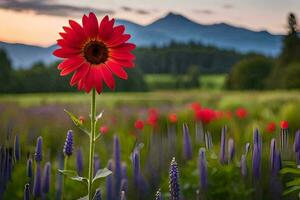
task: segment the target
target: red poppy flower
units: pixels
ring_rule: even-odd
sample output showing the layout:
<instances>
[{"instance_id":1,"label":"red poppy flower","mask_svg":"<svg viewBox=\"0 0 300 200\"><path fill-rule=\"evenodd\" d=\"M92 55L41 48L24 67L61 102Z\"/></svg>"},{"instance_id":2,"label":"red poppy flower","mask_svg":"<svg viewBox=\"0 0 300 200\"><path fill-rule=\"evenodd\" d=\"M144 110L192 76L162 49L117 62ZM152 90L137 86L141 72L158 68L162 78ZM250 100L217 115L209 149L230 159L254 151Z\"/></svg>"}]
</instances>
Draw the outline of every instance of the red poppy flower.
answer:
<instances>
[{"instance_id":1,"label":"red poppy flower","mask_svg":"<svg viewBox=\"0 0 300 200\"><path fill-rule=\"evenodd\" d=\"M267 124L266 131L269 133L273 133L276 129L276 123L275 122L271 122Z\"/></svg>"},{"instance_id":2,"label":"red poppy flower","mask_svg":"<svg viewBox=\"0 0 300 200\"><path fill-rule=\"evenodd\" d=\"M142 130L144 127L144 122L141 120L136 120L134 125L136 129L138 129Z\"/></svg>"},{"instance_id":3,"label":"red poppy flower","mask_svg":"<svg viewBox=\"0 0 300 200\"><path fill-rule=\"evenodd\" d=\"M178 121L177 116L175 113L170 113L172 114L169 114L168 118L170 123L176 123Z\"/></svg>"},{"instance_id":4,"label":"red poppy flower","mask_svg":"<svg viewBox=\"0 0 300 200\"><path fill-rule=\"evenodd\" d=\"M201 105L197 102L193 102L191 105L191 108L195 111L200 110L201 109Z\"/></svg>"},{"instance_id":5,"label":"red poppy flower","mask_svg":"<svg viewBox=\"0 0 300 200\"><path fill-rule=\"evenodd\" d=\"M54 51L53 54L58 57L65 59L59 64L58 69L61 70L60 76L65 76L74 73L70 81L70 85L73 86L77 84L78 90L84 90L88 93L93 87L98 93L102 92L103 84L103 80L112 91L115 87L115 82L113 74L122 79L127 79L127 74L124 68L131 68L135 66L133 62L134 56L131 52L135 47L135 45L127 42L130 38L130 34L124 34L125 29L124 25L114 26L115 20L105 16L99 24L97 19L94 13L90 13L88 16L84 15L82 19L82 26L73 20L69 20L70 27L63 27L65 32L60 33L61 38L56 42L61 48Z\"/></svg>"},{"instance_id":6,"label":"red poppy flower","mask_svg":"<svg viewBox=\"0 0 300 200\"><path fill-rule=\"evenodd\" d=\"M104 135L108 133L109 129L108 126L103 125L103 126L100 127L100 133Z\"/></svg>"},{"instance_id":7,"label":"red poppy flower","mask_svg":"<svg viewBox=\"0 0 300 200\"><path fill-rule=\"evenodd\" d=\"M154 108L152 108L148 110L148 116L147 123L152 126L156 126L158 119L158 111Z\"/></svg>"},{"instance_id":8,"label":"red poppy flower","mask_svg":"<svg viewBox=\"0 0 300 200\"><path fill-rule=\"evenodd\" d=\"M207 124L211 122L211 121L215 119L215 113L212 109L208 108L203 108L203 109L196 111L195 115L196 119L202 121L202 123Z\"/></svg>"},{"instance_id":9,"label":"red poppy flower","mask_svg":"<svg viewBox=\"0 0 300 200\"><path fill-rule=\"evenodd\" d=\"M288 125L289 127L288 122L289 121L284 120L282 121L281 121L280 125L281 129L288 129Z\"/></svg>"},{"instance_id":10,"label":"red poppy flower","mask_svg":"<svg viewBox=\"0 0 300 200\"><path fill-rule=\"evenodd\" d=\"M241 119L243 119L247 117L248 113L246 109L241 107L242 108L238 108L236 111L236 116Z\"/></svg>"}]
</instances>

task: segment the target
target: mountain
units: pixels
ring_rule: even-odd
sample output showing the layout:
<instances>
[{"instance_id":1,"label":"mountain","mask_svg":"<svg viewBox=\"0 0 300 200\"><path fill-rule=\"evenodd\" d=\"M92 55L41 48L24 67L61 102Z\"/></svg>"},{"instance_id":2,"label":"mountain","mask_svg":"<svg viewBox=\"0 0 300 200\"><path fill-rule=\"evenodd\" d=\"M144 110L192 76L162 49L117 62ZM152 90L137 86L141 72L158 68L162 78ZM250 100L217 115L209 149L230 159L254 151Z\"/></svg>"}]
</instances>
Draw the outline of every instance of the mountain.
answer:
<instances>
[{"instance_id":1,"label":"mountain","mask_svg":"<svg viewBox=\"0 0 300 200\"><path fill-rule=\"evenodd\" d=\"M125 20L117 20L117 24L124 24L126 27L126 32L130 33L132 36L131 42L133 42L138 46L144 46L155 45L159 46L168 44L172 41L183 42L193 41L202 43L206 45L210 45L225 49L232 49L242 53L253 52L259 53L271 56L275 56L279 54L281 47L282 35L274 35L266 31L262 31L258 32L239 27L238 27L223 23L208 25L203 25L195 22L181 15L173 13L170 13L148 25L144 26ZM31 66L34 62L41 61L48 63L53 62L55 59L51 52L56 48L56 44L46 48L21 44L13 44L0 42L0 47L5 49L12 60L15 67L26 67Z\"/></svg>"}]
</instances>

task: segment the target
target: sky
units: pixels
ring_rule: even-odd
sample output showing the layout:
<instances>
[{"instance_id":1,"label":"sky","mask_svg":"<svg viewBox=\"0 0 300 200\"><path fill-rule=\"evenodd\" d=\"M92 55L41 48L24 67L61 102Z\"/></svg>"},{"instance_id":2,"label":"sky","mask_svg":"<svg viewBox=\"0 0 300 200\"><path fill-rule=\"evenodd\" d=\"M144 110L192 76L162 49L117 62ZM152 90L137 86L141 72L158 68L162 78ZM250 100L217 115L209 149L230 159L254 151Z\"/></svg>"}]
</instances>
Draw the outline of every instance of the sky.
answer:
<instances>
[{"instance_id":1,"label":"sky","mask_svg":"<svg viewBox=\"0 0 300 200\"><path fill-rule=\"evenodd\" d=\"M55 43L59 36L58 32L62 31L62 26L67 25L67 19L74 19L79 22L82 15L91 11L95 12L99 18L107 14L110 16L121 19L126 19L139 24L146 25L162 17L170 12L181 14L198 23L204 24L225 23L257 31L266 30L274 34L281 34L285 33L287 16L289 12L293 12L300 17L300 0L92 0L0 0L0 41L9 42L14 42L44 46L49 46Z\"/></svg>"}]
</instances>

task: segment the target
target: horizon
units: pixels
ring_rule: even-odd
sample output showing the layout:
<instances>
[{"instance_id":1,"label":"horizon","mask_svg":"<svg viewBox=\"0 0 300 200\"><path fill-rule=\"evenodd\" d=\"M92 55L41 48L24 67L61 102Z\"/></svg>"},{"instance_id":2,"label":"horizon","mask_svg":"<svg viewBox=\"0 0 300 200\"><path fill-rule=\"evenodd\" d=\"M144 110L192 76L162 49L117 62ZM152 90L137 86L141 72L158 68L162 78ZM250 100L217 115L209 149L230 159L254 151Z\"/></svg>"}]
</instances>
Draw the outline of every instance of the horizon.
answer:
<instances>
[{"instance_id":1,"label":"horizon","mask_svg":"<svg viewBox=\"0 0 300 200\"><path fill-rule=\"evenodd\" d=\"M267 0L261 1L257 0L249 1L237 2L233 0L216 0L212 2L205 0L200 1L192 0L188 3L177 0L160 2L156 0L151 1L125 0L116 1L104 0L97 2L74 2L70 0L0 0L0 24L2 24L0 31L0 41L10 43L18 43L37 46L48 47L55 43L63 26L68 24L68 19L74 19L79 22L82 15L91 11L95 12L100 20L103 16L107 14L113 18L125 20L141 25L148 25L163 17L171 12L182 15L194 22L200 24L207 25L223 23L257 32L261 31L265 31L278 36L286 33L287 15L295 10L300 10L300 2L296 0L288 0L284 2ZM299 12L293 12L298 16Z\"/></svg>"}]
</instances>

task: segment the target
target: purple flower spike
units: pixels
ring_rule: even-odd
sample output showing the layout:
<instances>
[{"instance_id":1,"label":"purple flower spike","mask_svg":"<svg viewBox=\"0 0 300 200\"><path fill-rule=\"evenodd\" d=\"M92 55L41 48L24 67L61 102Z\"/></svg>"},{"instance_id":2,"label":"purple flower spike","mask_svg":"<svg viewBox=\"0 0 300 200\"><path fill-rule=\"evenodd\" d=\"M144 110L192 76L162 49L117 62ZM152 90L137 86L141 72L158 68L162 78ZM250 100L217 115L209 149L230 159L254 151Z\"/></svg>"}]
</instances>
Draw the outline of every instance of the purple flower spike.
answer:
<instances>
[{"instance_id":1,"label":"purple flower spike","mask_svg":"<svg viewBox=\"0 0 300 200\"><path fill-rule=\"evenodd\" d=\"M247 165L246 156L244 153L241 157L240 163L241 173L242 176L245 177L247 176Z\"/></svg>"},{"instance_id":2,"label":"purple flower spike","mask_svg":"<svg viewBox=\"0 0 300 200\"><path fill-rule=\"evenodd\" d=\"M125 162L123 162L121 168L121 175L122 179L126 179L127 180L128 179L127 174L127 166Z\"/></svg>"},{"instance_id":3,"label":"purple flower spike","mask_svg":"<svg viewBox=\"0 0 300 200\"><path fill-rule=\"evenodd\" d=\"M126 179L122 179L121 183L121 187L120 190L123 191L127 192L128 190L128 180Z\"/></svg>"},{"instance_id":4,"label":"purple flower spike","mask_svg":"<svg viewBox=\"0 0 300 200\"><path fill-rule=\"evenodd\" d=\"M35 177L34 179L33 194L34 197L41 197L42 191L42 184L41 169L40 163L37 163L36 168Z\"/></svg>"},{"instance_id":5,"label":"purple flower spike","mask_svg":"<svg viewBox=\"0 0 300 200\"><path fill-rule=\"evenodd\" d=\"M95 196L94 194L93 200L101 200L102 199L101 196L101 192L99 188L97 190L96 188Z\"/></svg>"},{"instance_id":6,"label":"purple flower spike","mask_svg":"<svg viewBox=\"0 0 300 200\"><path fill-rule=\"evenodd\" d=\"M26 170L27 177L31 179L33 176L32 160L33 159L28 159L27 161L27 165Z\"/></svg>"},{"instance_id":7,"label":"purple flower spike","mask_svg":"<svg viewBox=\"0 0 300 200\"><path fill-rule=\"evenodd\" d=\"M279 151L277 154L276 152L274 159L274 163L273 167L272 172L274 176L278 174L282 167L281 153L280 155Z\"/></svg>"},{"instance_id":8,"label":"purple flower spike","mask_svg":"<svg viewBox=\"0 0 300 200\"><path fill-rule=\"evenodd\" d=\"M155 200L162 200L162 195L160 189L156 192Z\"/></svg>"},{"instance_id":9,"label":"purple flower spike","mask_svg":"<svg viewBox=\"0 0 300 200\"><path fill-rule=\"evenodd\" d=\"M83 176L83 170L84 166L83 168L84 163L83 160L83 156L81 148L80 148L77 150L76 159L77 172L79 176Z\"/></svg>"},{"instance_id":10,"label":"purple flower spike","mask_svg":"<svg viewBox=\"0 0 300 200\"><path fill-rule=\"evenodd\" d=\"M294 146L294 151L296 152L300 152L300 130L297 130L296 135L295 133Z\"/></svg>"},{"instance_id":11,"label":"purple flower spike","mask_svg":"<svg viewBox=\"0 0 300 200\"><path fill-rule=\"evenodd\" d=\"M226 136L227 128L225 125L222 129L221 142L219 158L221 164L225 164L227 163L226 154Z\"/></svg>"},{"instance_id":12,"label":"purple flower spike","mask_svg":"<svg viewBox=\"0 0 300 200\"><path fill-rule=\"evenodd\" d=\"M140 163L139 152L136 150L134 150L133 155L132 161L133 165L133 172L134 180L134 184L137 188L139 186L140 174Z\"/></svg>"},{"instance_id":13,"label":"purple flower spike","mask_svg":"<svg viewBox=\"0 0 300 200\"><path fill-rule=\"evenodd\" d=\"M185 159L189 160L192 159L192 148L190 136L189 131L187 124L183 124L183 143L184 153Z\"/></svg>"},{"instance_id":14,"label":"purple flower spike","mask_svg":"<svg viewBox=\"0 0 300 200\"><path fill-rule=\"evenodd\" d=\"M253 150L252 161L252 165L253 175L254 179L258 180L260 178L261 168L261 152L259 146L260 145L254 145Z\"/></svg>"},{"instance_id":15,"label":"purple flower spike","mask_svg":"<svg viewBox=\"0 0 300 200\"><path fill-rule=\"evenodd\" d=\"M20 146L19 137L18 135L15 136L14 147L14 154L16 161L19 161L21 156L20 150Z\"/></svg>"},{"instance_id":16,"label":"purple flower spike","mask_svg":"<svg viewBox=\"0 0 300 200\"><path fill-rule=\"evenodd\" d=\"M120 200L126 200L125 191L121 191L121 196Z\"/></svg>"},{"instance_id":17,"label":"purple flower spike","mask_svg":"<svg viewBox=\"0 0 300 200\"><path fill-rule=\"evenodd\" d=\"M97 172L100 168L100 159L98 154L95 154L94 157L94 176L95 176Z\"/></svg>"},{"instance_id":18,"label":"purple flower spike","mask_svg":"<svg viewBox=\"0 0 300 200\"><path fill-rule=\"evenodd\" d=\"M121 181L121 161L120 150L120 146L119 139L117 135L115 135L114 138L114 174L115 190L116 191L120 191Z\"/></svg>"},{"instance_id":19,"label":"purple flower spike","mask_svg":"<svg viewBox=\"0 0 300 200\"><path fill-rule=\"evenodd\" d=\"M235 146L234 141L231 137L228 141L228 158L230 162L233 160L235 153Z\"/></svg>"},{"instance_id":20,"label":"purple flower spike","mask_svg":"<svg viewBox=\"0 0 300 200\"><path fill-rule=\"evenodd\" d=\"M30 187L28 183L26 185L25 183L24 194L24 200L30 200Z\"/></svg>"},{"instance_id":21,"label":"purple flower spike","mask_svg":"<svg viewBox=\"0 0 300 200\"><path fill-rule=\"evenodd\" d=\"M40 135L37 140L36 148L35 153L35 161L39 163L40 162L41 162L43 157L42 156L42 138Z\"/></svg>"},{"instance_id":22,"label":"purple flower spike","mask_svg":"<svg viewBox=\"0 0 300 200\"><path fill-rule=\"evenodd\" d=\"M106 192L107 200L113 200L113 181L112 176L108 176L106 179ZM113 162L114 161L110 160L109 159L107 168L112 171L113 167L112 168Z\"/></svg>"},{"instance_id":23,"label":"purple flower spike","mask_svg":"<svg viewBox=\"0 0 300 200\"><path fill-rule=\"evenodd\" d=\"M73 149L73 131L71 130L70 129L67 133L66 141L65 142L63 151L64 155L69 157L70 156L72 155Z\"/></svg>"},{"instance_id":24,"label":"purple flower spike","mask_svg":"<svg viewBox=\"0 0 300 200\"><path fill-rule=\"evenodd\" d=\"M170 200L179 200L180 198L180 190L179 179L179 175L177 163L176 164L175 158L173 158L170 165L169 180L169 184Z\"/></svg>"},{"instance_id":25,"label":"purple flower spike","mask_svg":"<svg viewBox=\"0 0 300 200\"><path fill-rule=\"evenodd\" d=\"M205 153L205 149L203 148L202 147L199 151L199 171L201 187L202 189L206 189L208 185L208 174L207 163Z\"/></svg>"},{"instance_id":26,"label":"purple flower spike","mask_svg":"<svg viewBox=\"0 0 300 200\"><path fill-rule=\"evenodd\" d=\"M48 193L50 190L50 184L51 170L51 166L50 162L48 162L45 164L43 178L43 183L42 187L43 193Z\"/></svg>"}]
</instances>

